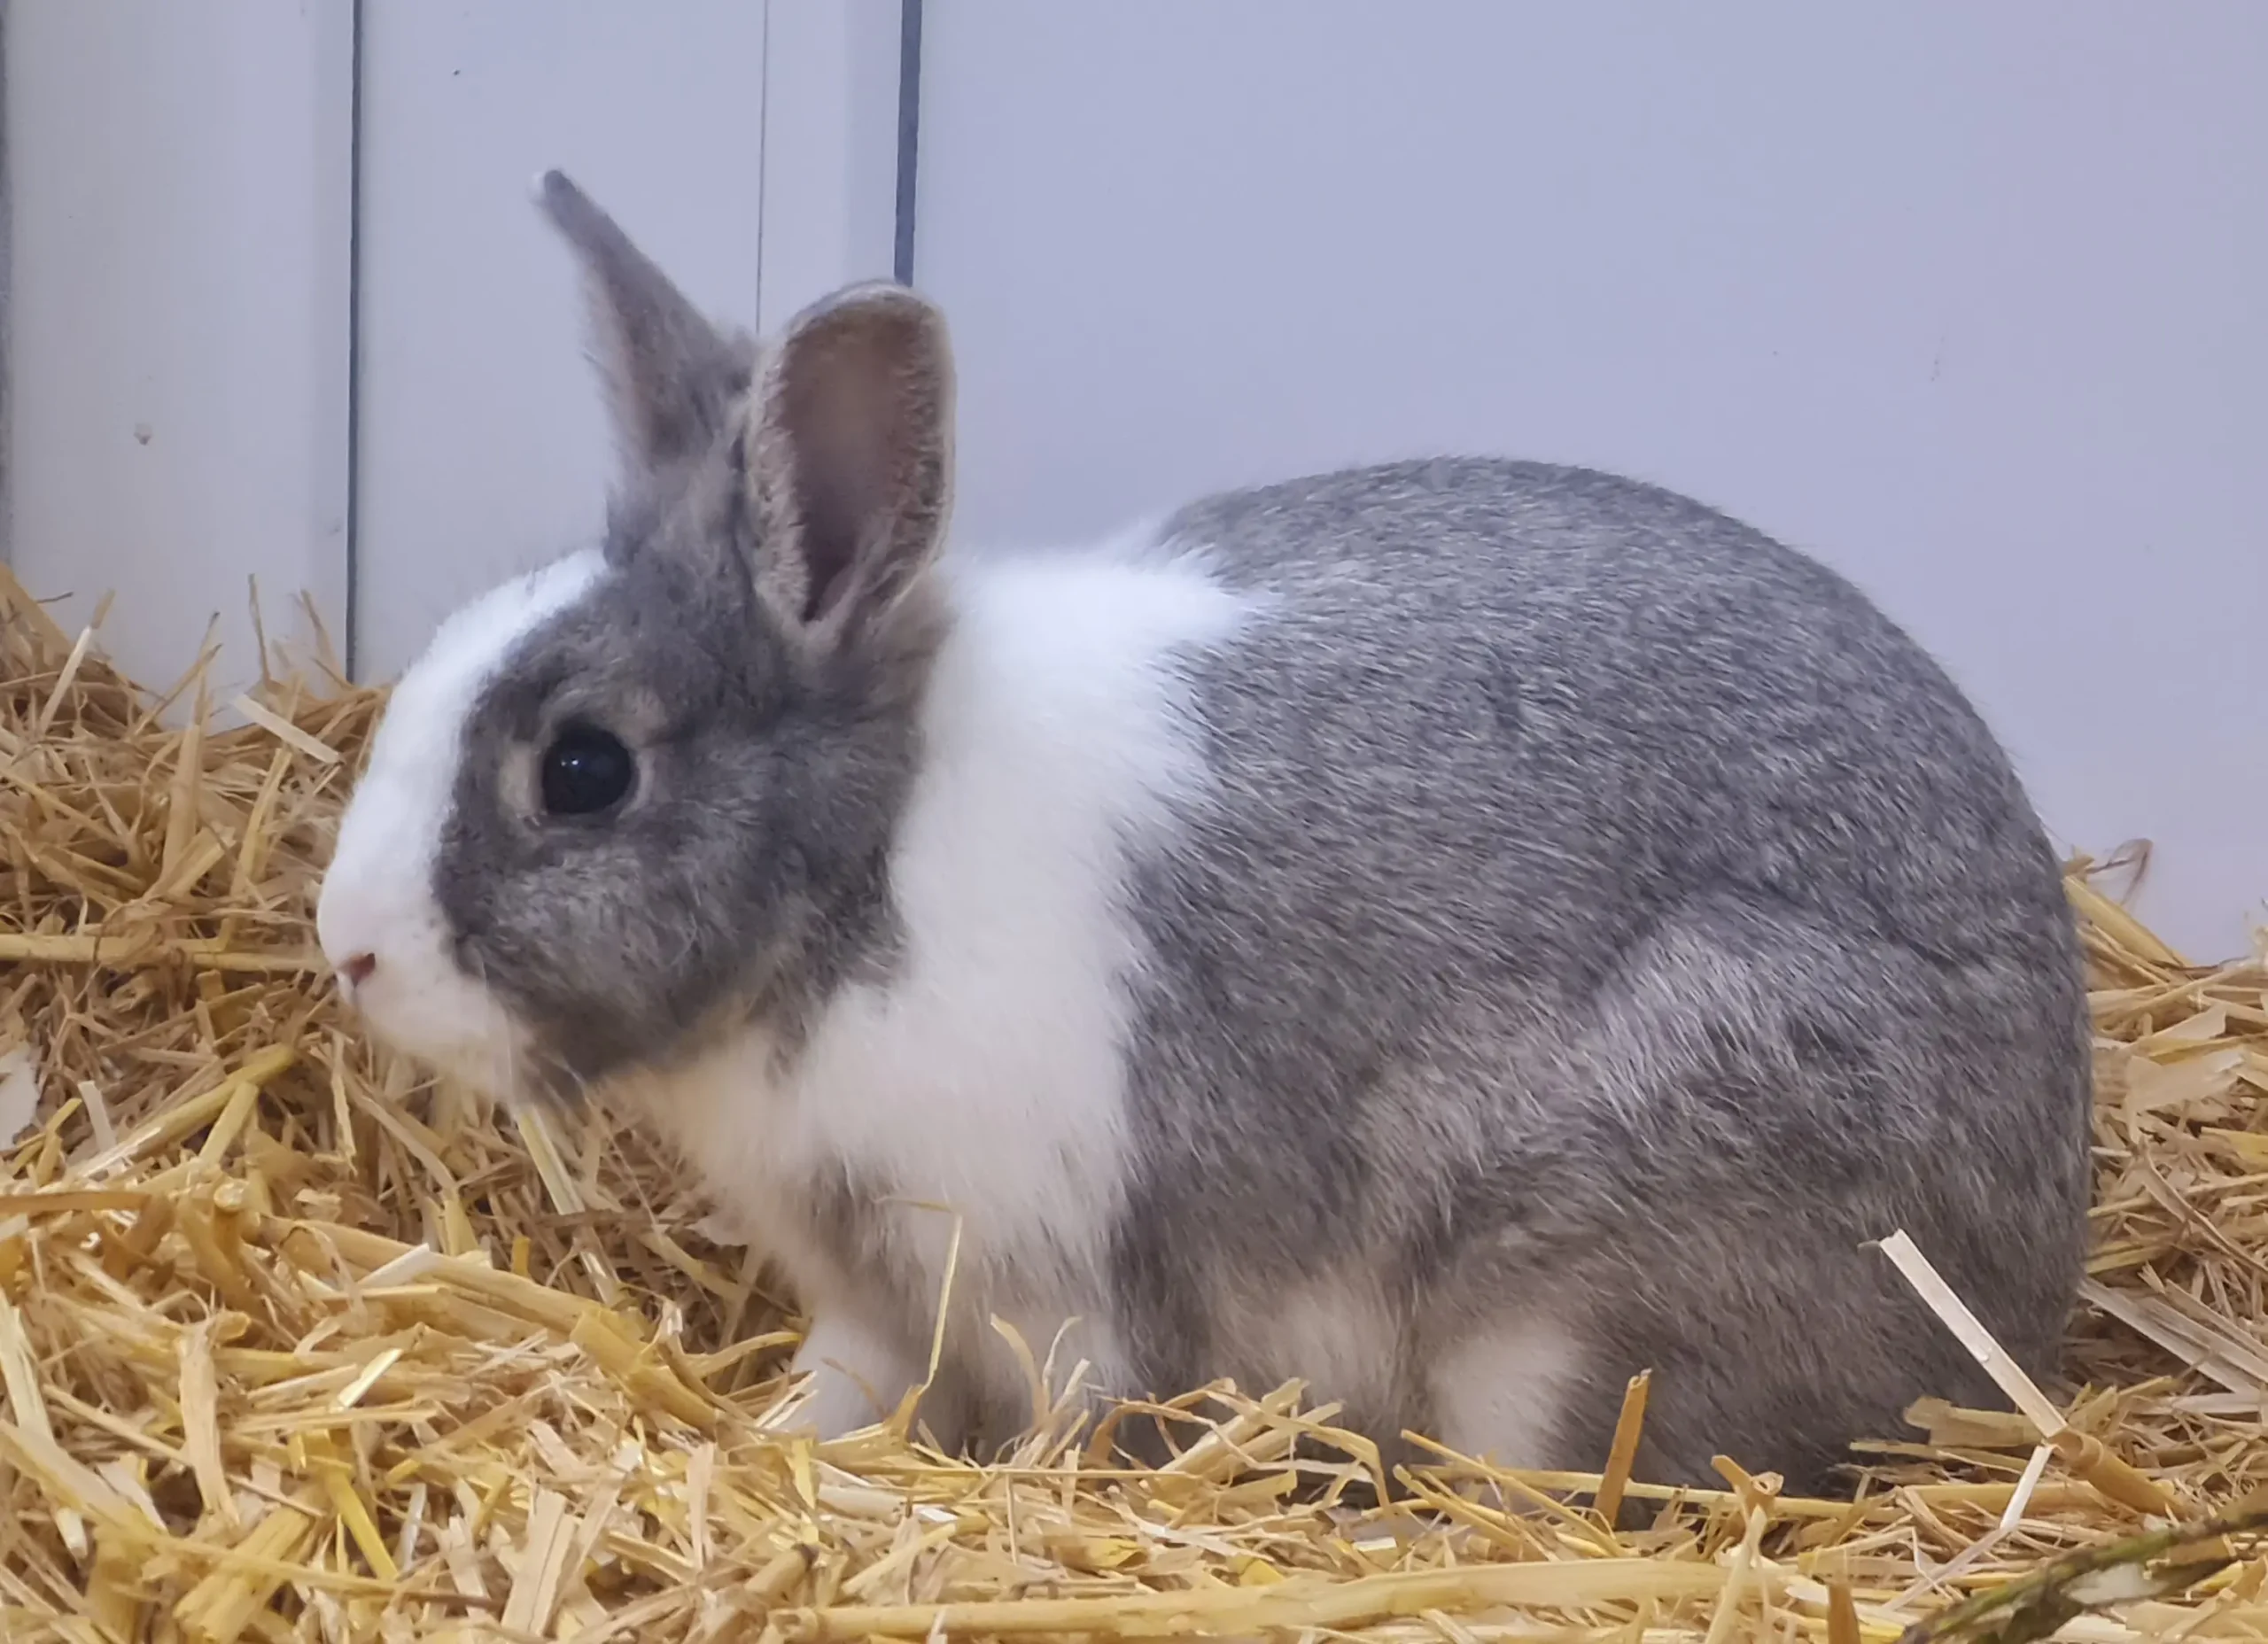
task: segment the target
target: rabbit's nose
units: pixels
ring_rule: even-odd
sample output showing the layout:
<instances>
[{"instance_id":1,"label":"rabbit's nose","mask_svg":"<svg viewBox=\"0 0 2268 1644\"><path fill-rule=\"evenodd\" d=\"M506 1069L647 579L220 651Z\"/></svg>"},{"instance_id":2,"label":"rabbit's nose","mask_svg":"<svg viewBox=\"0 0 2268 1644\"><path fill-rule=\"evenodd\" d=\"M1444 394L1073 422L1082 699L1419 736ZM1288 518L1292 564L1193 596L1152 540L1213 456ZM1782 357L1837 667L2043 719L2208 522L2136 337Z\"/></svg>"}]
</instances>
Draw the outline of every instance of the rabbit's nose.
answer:
<instances>
[{"instance_id":1,"label":"rabbit's nose","mask_svg":"<svg viewBox=\"0 0 2268 1644\"><path fill-rule=\"evenodd\" d=\"M337 968L350 988L359 986L367 981L376 970L377 963L376 955L366 950L350 955Z\"/></svg>"}]
</instances>

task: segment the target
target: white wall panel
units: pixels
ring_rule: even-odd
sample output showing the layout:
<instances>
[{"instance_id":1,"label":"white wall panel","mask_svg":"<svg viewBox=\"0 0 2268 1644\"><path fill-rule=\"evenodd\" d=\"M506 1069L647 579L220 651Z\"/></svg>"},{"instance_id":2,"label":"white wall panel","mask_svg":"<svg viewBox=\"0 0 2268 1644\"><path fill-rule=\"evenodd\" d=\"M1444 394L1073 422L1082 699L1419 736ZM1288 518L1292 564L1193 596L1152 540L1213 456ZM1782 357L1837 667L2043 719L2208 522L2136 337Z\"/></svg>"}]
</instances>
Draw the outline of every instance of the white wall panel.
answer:
<instances>
[{"instance_id":1,"label":"white wall panel","mask_svg":"<svg viewBox=\"0 0 2268 1644\"><path fill-rule=\"evenodd\" d=\"M115 588L107 645L136 673L168 679L191 659L209 611L221 609L228 682L252 675L245 579L258 576L272 631L294 638L293 601L305 590L367 679L395 673L447 609L500 577L588 539L599 529L613 459L586 348L575 268L529 198L539 171L568 168L711 310L734 324L772 323L842 282L889 273L896 174L898 0L674 0L666 9L607 0L335 0L182 6L169 0L19 0L10 17L7 154L13 191L12 562L72 623Z\"/></svg>"},{"instance_id":2,"label":"white wall panel","mask_svg":"<svg viewBox=\"0 0 2268 1644\"><path fill-rule=\"evenodd\" d=\"M665 10L611 0L484 0L470 5L379 1L366 7L363 34L356 548L356 670L366 678L389 678L417 652L438 618L481 586L596 537L614 456L586 349L579 283L567 250L531 202L531 182L548 167L565 168L708 309L743 326L756 321L758 282L765 9L763 0L673 0Z\"/></svg>"},{"instance_id":3,"label":"white wall panel","mask_svg":"<svg viewBox=\"0 0 2268 1644\"><path fill-rule=\"evenodd\" d=\"M193 661L210 612L222 616L221 683L238 685L257 676L245 578L257 575L272 636L297 638L296 595L312 593L335 638L344 640L346 559L353 49L350 6L264 0L185 6L174 0L15 0L7 15L7 151L12 202L11 560L35 594L70 595L53 609L67 626L84 621L105 590L118 594L103 635L112 656L151 683L168 683Z\"/></svg>"}]
</instances>

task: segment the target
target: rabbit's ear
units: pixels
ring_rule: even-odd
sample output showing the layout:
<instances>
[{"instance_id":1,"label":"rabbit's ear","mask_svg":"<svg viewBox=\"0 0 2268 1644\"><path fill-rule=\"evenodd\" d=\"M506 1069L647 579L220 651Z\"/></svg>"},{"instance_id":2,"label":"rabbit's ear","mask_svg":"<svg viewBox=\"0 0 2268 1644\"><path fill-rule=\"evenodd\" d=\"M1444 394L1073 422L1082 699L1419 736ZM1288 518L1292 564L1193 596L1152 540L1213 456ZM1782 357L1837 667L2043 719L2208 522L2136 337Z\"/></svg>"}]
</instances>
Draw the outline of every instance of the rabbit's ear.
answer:
<instances>
[{"instance_id":1,"label":"rabbit's ear","mask_svg":"<svg viewBox=\"0 0 2268 1644\"><path fill-rule=\"evenodd\" d=\"M747 388L750 353L705 318L605 213L563 173L546 172L536 185L539 203L582 263L592 314L594 353L606 384L617 438L633 473L649 474L706 452L726 425L734 401Z\"/></svg>"},{"instance_id":2,"label":"rabbit's ear","mask_svg":"<svg viewBox=\"0 0 2268 1644\"><path fill-rule=\"evenodd\" d=\"M783 617L818 636L851 633L888 609L930 560L941 545L951 500L953 375L947 330L941 313L928 301L901 285L871 284L849 288L803 312L766 353L747 432L750 477L759 525L757 585Z\"/></svg>"}]
</instances>

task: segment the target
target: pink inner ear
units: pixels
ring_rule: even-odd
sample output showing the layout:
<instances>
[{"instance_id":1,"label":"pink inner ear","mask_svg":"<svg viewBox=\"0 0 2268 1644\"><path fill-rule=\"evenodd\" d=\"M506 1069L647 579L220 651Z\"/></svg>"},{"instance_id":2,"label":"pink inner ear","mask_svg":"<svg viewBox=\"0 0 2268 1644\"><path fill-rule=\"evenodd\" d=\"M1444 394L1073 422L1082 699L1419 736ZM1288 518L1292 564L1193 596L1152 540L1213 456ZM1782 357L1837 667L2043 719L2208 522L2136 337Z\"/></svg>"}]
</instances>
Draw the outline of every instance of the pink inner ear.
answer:
<instances>
[{"instance_id":1,"label":"pink inner ear","mask_svg":"<svg viewBox=\"0 0 2268 1644\"><path fill-rule=\"evenodd\" d=\"M947 368L934 317L925 306L901 294L893 298L855 299L818 315L784 344L776 367L778 385L769 417L785 448L799 530L797 550L807 575L802 619L814 622L861 586L881 596L929 552L942 514L946 441L944 405Z\"/></svg>"},{"instance_id":2,"label":"pink inner ear","mask_svg":"<svg viewBox=\"0 0 2268 1644\"><path fill-rule=\"evenodd\" d=\"M829 609L846 587L862 554L879 546L871 540L888 509L887 453L896 431L888 399L874 393L866 373L855 369L837 373L832 358L816 363L818 382L789 382L782 408L793 454L793 477L807 579L804 620L815 621Z\"/></svg>"}]
</instances>

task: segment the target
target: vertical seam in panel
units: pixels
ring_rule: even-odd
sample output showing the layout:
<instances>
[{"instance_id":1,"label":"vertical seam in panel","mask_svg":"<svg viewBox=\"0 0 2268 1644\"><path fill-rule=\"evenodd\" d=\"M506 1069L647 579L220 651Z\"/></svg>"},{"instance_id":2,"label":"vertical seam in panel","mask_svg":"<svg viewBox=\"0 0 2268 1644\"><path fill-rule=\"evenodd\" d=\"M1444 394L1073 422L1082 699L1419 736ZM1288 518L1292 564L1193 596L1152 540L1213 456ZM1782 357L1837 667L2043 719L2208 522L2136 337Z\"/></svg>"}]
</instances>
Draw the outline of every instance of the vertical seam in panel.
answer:
<instances>
[{"instance_id":1,"label":"vertical seam in panel","mask_svg":"<svg viewBox=\"0 0 2268 1644\"><path fill-rule=\"evenodd\" d=\"M361 345L363 274L362 237L364 0L353 0L350 28L350 137L348 205L348 253L347 371L345 627L343 663L349 680L359 680L361 620Z\"/></svg>"},{"instance_id":2,"label":"vertical seam in panel","mask_svg":"<svg viewBox=\"0 0 2268 1644\"><path fill-rule=\"evenodd\" d=\"M12 360L13 258L12 253L13 152L5 137L7 110L12 100L7 85L8 42L11 26L9 0L0 0L0 565L12 559L14 504L12 428L13 396Z\"/></svg>"},{"instance_id":3,"label":"vertical seam in panel","mask_svg":"<svg viewBox=\"0 0 2268 1644\"><path fill-rule=\"evenodd\" d=\"M901 0L901 29L898 81L893 278L902 284L913 284L914 269L923 0Z\"/></svg>"}]
</instances>

